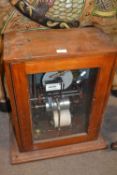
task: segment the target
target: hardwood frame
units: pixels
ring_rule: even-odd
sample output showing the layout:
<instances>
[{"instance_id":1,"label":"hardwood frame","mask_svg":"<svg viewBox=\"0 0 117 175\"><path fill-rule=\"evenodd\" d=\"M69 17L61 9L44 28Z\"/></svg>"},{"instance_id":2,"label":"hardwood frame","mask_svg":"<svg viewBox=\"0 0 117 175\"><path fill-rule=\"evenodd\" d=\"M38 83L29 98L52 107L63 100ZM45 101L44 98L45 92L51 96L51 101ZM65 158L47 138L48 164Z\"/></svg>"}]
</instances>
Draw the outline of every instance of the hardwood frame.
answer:
<instances>
[{"instance_id":1,"label":"hardwood frame","mask_svg":"<svg viewBox=\"0 0 117 175\"><path fill-rule=\"evenodd\" d=\"M9 94L11 102L12 112L12 123L16 139L18 146L20 152L27 152L26 156L30 155L29 151L34 151L39 152L43 154L43 151L48 152L50 149L50 154L44 157L51 158L51 153L57 149L61 151L60 155L64 154L64 150L68 147L72 149L76 146L78 150L78 146L81 142L85 142L85 150L80 152L84 152L88 150L87 146L89 140L92 145L98 139L100 128L102 122L104 109L106 105L109 94L116 65L116 56L117 50L110 42L106 36L101 37L102 33L100 31L93 29L80 29L79 31L75 30L67 30L65 33L62 29L60 33L58 31L54 31L54 38L53 35L53 31L40 31L39 33L42 35L38 35L38 32L31 33L17 33L9 35L6 35L4 50L4 63L7 82ZM99 69L91 105L91 111L89 120L89 124L87 133L80 134L76 136L61 138L57 140L48 141L37 143L33 142L32 135L32 124L30 108L29 99L29 91L28 84L27 75L31 74L47 72L53 71L66 70L81 69L84 68L97 68ZM56 47L65 46L70 52L70 54L55 54L55 50L49 45L54 43ZM82 45L88 37L88 46L86 43L83 49ZM95 38L97 45L94 40L94 47L91 44ZM40 50L36 49L38 45L42 48ZM69 38L68 42L66 42L66 38ZM104 145L99 148L106 147ZM69 150L66 154L70 154ZM80 39L78 44L77 39ZM92 52L90 48L93 48L93 51ZM45 34L47 38L44 38ZM98 144L96 148L98 150ZM73 45L71 48L72 43L73 41ZM23 49L22 52L19 50ZM45 48L47 49L45 53ZM82 37L79 36L82 34ZM77 51L78 48L79 54ZM62 37L60 37L62 33ZM63 39L64 35L65 39ZM51 37L51 41L49 40ZM22 39L24 40L22 43ZM14 48L14 52L12 51ZM62 152L63 146L64 148ZM100 40L99 35L101 38ZM94 150L93 148L90 149Z\"/></svg>"},{"instance_id":2,"label":"hardwood frame","mask_svg":"<svg viewBox=\"0 0 117 175\"><path fill-rule=\"evenodd\" d=\"M52 58L44 60L31 60L25 62L25 61L10 63L9 68L9 70L7 65L6 70L7 68L6 72L9 71L12 79L12 84L10 83L9 87L13 86L12 87L14 90L15 97L10 100L15 102L15 104L17 112L16 116L13 115L13 120L17 120L14 125L17 132L20 138L18 142L22 147L22 149L20 145L20 150L23 151L27 151L47 148L61 146L65 145L72 144L84 141L88 141L94 139L98 136L100 126L102 118L102 113L105 101L105 99L107 96L107 86L109 85L111 70L112 72L113 62L116 56L113 54L107 54L109 55L100 55L96 56L95 54L95 58L94 60L94 56L86 57L82 57L76 58L78 57L62 58ZM52 141L53 142L49 141L46 142L33 144L32 137L32 128L31 117L29 100L28 85L27 78L27 74L37 73L44 72L59 70L61 70L76 69L76 68L80 69L81 68L99 68L98 76L92 102L92 110L88 129L88 133L85 133L81 135L69 138ZM113 61L109 64L108 63L110 59L110 56ZM54 64L55 65L51 66L53 62L54 59ZM19 92L22 92L22 95L19 95ZM107 61L105 63L105 56Z\"/></svg>"},{"instance_id":3,"label":"hardwood frame","mask_svg":"<svg viewBox=\"0 0 117 175\"><path fill-rule=\"evenodd\" d=\"M96 151L101 149L105 149L107 148L107 144L105 140L99 136L96 140L92 140L92 141L85 142L69 145L57 147L54 147L49 149L45 149L32 151L24 152L20 152L16 140L14 136L14 134L11 130L10 134L11 138L10 140L11 142L10 149L11 153L10 158L12 164L16 164L25 163L33 161L46 159L55 158L57 157L70 155L83 153L92 151Z\"/></svg>"}]
</instances>

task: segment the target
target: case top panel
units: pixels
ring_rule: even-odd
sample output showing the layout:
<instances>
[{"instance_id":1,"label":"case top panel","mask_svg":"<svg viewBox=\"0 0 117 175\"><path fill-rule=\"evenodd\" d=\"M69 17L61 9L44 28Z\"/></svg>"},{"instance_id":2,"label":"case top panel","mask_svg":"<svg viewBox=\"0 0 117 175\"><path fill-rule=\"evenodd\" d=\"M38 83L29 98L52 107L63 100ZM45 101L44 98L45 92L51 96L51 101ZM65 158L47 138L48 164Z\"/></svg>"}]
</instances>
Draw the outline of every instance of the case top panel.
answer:
<instances>
[{"instance_id":1,"label":"case top panel","mask_svg":"<svg viewBox=\"0 0 117 175\"><path fill-rule=\"evenodd\" d=\"M92 27L90 28L70 29L48 30L32 31L24 32L20 32L16 33L16 32L9 33L4 35L4 52L3 59L6 61L11 61L9 60L15 61L19 60L44 59L57 57L61 57L82 56L95 55L101 54L116 53L117 51L117 46L114 45L108 35L103 33L103 32L98 29Z\"/></svg>"}]
</instances>

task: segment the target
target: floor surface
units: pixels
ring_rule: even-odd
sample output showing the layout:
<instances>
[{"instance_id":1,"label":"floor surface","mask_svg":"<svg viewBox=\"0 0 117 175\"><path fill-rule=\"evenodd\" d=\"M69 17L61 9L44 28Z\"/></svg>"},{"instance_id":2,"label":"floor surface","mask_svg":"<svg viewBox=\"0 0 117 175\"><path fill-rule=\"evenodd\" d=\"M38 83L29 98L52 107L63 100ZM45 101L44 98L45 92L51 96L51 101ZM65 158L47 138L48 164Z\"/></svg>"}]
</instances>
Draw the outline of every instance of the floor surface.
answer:
<instances>
[{"instance_id":1,"label":"floor surface","mask_svg":"<svg viewBox=\"0 0 117 175\"><path fill-rule=\"evenodd\" d=\"M9 153L9 121L9 115L5 113L0 113L0 174L3 175L63 175L113 175L117 175L117 151L113 151L109 148L105 150L98 151L87 153L69 156L51 159L40 161L36 161L29 163L22 164L16 165L12 165L10 164ZM102 129L102 133L105 138L109 144L113 141L117 140L117 98L111 96L106 110L103 124Z\"/></svg>"}]
</instances>

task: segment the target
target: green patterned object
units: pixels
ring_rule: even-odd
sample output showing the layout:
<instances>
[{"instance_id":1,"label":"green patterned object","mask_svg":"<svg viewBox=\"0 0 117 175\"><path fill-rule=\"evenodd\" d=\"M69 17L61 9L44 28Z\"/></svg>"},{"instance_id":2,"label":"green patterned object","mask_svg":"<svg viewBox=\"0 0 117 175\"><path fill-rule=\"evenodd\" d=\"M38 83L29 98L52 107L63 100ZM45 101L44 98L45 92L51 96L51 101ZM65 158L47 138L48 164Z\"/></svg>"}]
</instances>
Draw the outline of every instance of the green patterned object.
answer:
<instances>
[{"instance_id":1,"label":"green patterned object","mask_svg":"<svg viewBox=\"0 0 117 175\"><path fill-rule=\"evenodd\" d=\"M117 14L117 0L95 0L95 2L94 15L98 15L104 17L111 17Z\"/></svg>"},{"instance_id":2,"label":"green patterned object","mask_svg":"<svg viewBox=\"0 0 117 175\"><path fill-rule=\"evenodd\" d=\"M56 21L66 21L64 22L70 21L74 21L78 19L82 12L84 6L84 2L86 1L83 0L55 0L54 4L53 5L49 10L46 15L50 18Z\"/></svg>"},{"instance_id":3,"label":"green patterned object","mask_svg":"<svg viewBox=\"0 0 117 175\"><path fill-rule=\"evenodd\" d=\"M82 13L83 8L85 4L85 0L18 0L20 1L16 0L17 1L12 0L11 3L16 5L14 6L21 11L24 15L39 23L48 27L55 28L64 28L64 26L68 27L78 27L79 25L79 18Z\"/></svg>"},{"instance_id":4,"label":"green patterned object","mask_svg":"<svg viewBox=\"0 0 117 175\"><path fill-rule=\"evenodd\" d=\"M93 16L108 17L116 16L117 12L117 0L10 0L13 5L22 13L26 16L37 22L42 25L51 28L62 28L79 27L80 25L80 21L82 24L82 20L87 22L88 17L86 16L90 16L91 19L92 17Z\"/></svg>"}]
</instances>

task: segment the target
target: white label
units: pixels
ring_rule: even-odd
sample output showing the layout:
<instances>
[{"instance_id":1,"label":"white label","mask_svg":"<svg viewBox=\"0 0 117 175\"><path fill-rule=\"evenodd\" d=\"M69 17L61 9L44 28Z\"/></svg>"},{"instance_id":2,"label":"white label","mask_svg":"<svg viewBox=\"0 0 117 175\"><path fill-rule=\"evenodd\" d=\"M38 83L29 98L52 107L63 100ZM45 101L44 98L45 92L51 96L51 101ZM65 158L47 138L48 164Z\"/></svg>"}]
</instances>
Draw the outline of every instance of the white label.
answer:
<instances>
[{"instance_id":1,"label":"white label","mask_svg":"<svg viewBox=\"0 0 117 175\"><path fill-rule=\"evenodd\" d=\"M59 53L67 53L68 52L67 49L63 49L65 48L61 49L57 49L56 52Z\"/></svg>"},{"instance_id":2,"label":"white label","mask_svg":"<svg viewBox=\"0 0 117 175\"><path fill-rule=\"evenodd\" d=\"M61 84L59 83L54 83L50 84L46 84L46 90L47 92L50 91L54 91L62 89L61 88Z\"/></svg>"}]
</instances>

